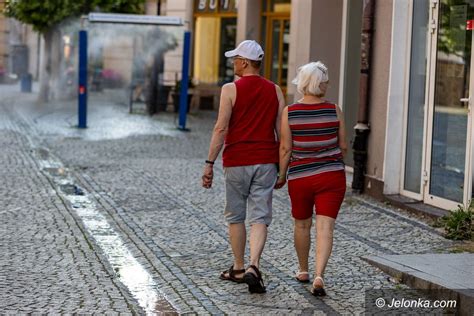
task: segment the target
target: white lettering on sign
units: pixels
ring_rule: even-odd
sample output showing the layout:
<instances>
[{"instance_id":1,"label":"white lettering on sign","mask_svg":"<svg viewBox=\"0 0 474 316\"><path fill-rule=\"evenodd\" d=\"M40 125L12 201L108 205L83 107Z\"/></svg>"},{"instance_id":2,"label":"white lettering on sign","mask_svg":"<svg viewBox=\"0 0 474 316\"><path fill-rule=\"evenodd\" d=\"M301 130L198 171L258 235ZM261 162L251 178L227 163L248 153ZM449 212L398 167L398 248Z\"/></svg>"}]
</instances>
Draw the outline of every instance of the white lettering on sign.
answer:
<instances>
[{"instance_id":1,"label":"white lettering on sign","mask_svg":"<svg viewBox=\"0 0 474 316\"><path fill-rule=\"evenodd\" d=\"M197 4L196 10L200 12L206 12L210 13L215 12L222 12L235 11L235 8L236 10L238 4L238 0L200 0L196 2Z\"/></svg>"},{"instance_id":2,"label":"white lettering on sign","mask_svg":"<svg viewBox=\"0 0 474 316\"><path fill-rule=\"evenodd\" d=\"M210 0L209 7L211 10L215 10L217 6L217 0Z\"/></svg>"},{"instance_id":3,"label":"white lettering on sign","mask_svg":"<svg viewBox=\"0 0 474 316\"><path fill-rule=\"evenodd\" d=\"M227 0L223 0L221 3L221 5L222 9L227 10L228 10L229 6L229 2L231 1Z\"/></svg>"},{"instance_id":4,"label":"white lettering on sign","mask_svg":"<svg viewBox=\"0 0 474 316\"><path fill-rule=\"evenodd\" d=\"M200 0L198 5L198 9L200 10L204 10L206 7L206 5L207 1L205 0Z\"/></svg>"}]
</instances>

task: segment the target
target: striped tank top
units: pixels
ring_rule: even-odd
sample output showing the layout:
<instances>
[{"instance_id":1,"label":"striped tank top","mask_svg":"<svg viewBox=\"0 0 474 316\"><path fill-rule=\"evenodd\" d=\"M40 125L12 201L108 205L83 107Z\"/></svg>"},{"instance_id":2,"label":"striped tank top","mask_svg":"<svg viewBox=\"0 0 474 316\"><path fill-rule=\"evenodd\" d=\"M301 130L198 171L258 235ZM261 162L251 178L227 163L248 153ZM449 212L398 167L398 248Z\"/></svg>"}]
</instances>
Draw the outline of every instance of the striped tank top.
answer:
<instances>
[{"instance_id":1,"label":"striped tank top","mask_svg":"<svg viewBox=\"0 0 474 316\"><path fill-rule=\"evenodd\" d=\"M337 117L336 106L335 104L325 102L316 104L301 104L297 103L288 106L288 120L292 135L292 151L288 173L288 180L301 178L332 171L344 170L345 166L343 160L342 153L339 147L338 136L340 122Z\"/></svg>"}]
</instances>

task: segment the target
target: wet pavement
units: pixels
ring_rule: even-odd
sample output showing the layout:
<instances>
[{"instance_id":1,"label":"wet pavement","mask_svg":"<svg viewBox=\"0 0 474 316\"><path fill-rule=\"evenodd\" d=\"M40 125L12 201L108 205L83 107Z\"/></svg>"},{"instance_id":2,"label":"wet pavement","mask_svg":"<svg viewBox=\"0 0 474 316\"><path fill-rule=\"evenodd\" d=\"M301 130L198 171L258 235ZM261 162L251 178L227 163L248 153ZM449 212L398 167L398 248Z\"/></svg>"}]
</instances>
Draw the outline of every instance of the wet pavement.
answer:
<instances>
[{"instance_id":1,"label":"wet pavement","mask_svg":"<svg viewBox=\"0 0 474 316\"><path fill-rule=\"evenodd\" d=\"M449 252L453 244L424 222L396 209L363 196L347 194L336 225L334 251L327 267L326 278L328 296L322 299L310 296L309 285L302 285L293 279L297 264L292 243L292 225L287 189L277 191L274 198L274 218L261 265L268 291L265 295L250 295L245 285L218 280L218 274L229 266L232 260L223 216L224 190L221 163L216 163L214 189L206 190L200 186L200 178L216 113L205 111L188 116L189 133L176 131L176 114L165 113L150 117L140 114L128 114L128 105L112 103L106 94L90 99L88 129L76 129L76 101L53 102L43 106L35 104L35 94L17 94L18 87L0 85L0 174L3 184L0 190L2 225L0 234L0 276L0 313L96 313L115 312L135 314L169 312L207 314L359 314L364 312L364 289L396 289L404 286L395 283L383 272L362 260L362 256Z\"/></svg>"}]
</instances>

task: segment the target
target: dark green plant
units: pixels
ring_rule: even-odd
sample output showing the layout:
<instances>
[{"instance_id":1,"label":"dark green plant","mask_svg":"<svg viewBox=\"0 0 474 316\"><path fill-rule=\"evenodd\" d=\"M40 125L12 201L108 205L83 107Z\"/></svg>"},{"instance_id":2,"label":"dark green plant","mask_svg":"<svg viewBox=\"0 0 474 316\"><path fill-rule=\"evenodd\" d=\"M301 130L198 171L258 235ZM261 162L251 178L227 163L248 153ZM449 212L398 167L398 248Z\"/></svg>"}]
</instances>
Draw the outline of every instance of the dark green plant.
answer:
<instances>
[{"instance_id":1,"label":"dark green plant","mask_svg":"<svg viewBox=\"0 0 474 316\"><path fill-rule=\"evenodd\" d=\"M445 228L445 234L446 238L456 240L474 240L474 236L473 231L474 227L473 223L474 219L474 202L471 201L467 209L463 206L459 205L457 210L452 211L448 214L438 219L436 226Z\"/></svg>"},{"instance_id":2,"label":"dark green plant","mask_svg":"<svg viewBox=\"0 0 474 316\"><path fill-rule=\"evenodd\" d=\"M466 18L460 18L464 13L467 16L472 16L474 10L472 6L466 5L466 0L447 0L443 1L440 1L440 14L438 44L438 50L450 54L463 58L466 61L470 61L471 43L470 39L471 33L466 30ZM460 46L460 42L465 45Z\"/></svg>"}]
</instances>

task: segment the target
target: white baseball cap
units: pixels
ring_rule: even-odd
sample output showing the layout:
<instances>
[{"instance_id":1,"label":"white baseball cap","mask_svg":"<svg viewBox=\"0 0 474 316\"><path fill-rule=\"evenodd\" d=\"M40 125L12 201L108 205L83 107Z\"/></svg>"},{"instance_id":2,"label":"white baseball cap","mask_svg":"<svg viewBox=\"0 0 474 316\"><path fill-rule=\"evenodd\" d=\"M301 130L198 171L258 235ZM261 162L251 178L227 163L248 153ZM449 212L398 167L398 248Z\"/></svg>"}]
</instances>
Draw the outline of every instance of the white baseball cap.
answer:
<instances>
[{"instance_id":1,"label":"white baseball cap","mask_svg":"<svg viewBox=\"0 0 474 316\"><path fill-rule=\"evenodd\" d=\"M256 41L252 40L244 40L233 50L231 50L224 53L225 57L231 57L240 56L250 60L259 61L263 59L264 53L263 49L261 47Z\"/></svg>"}]
</instances>

